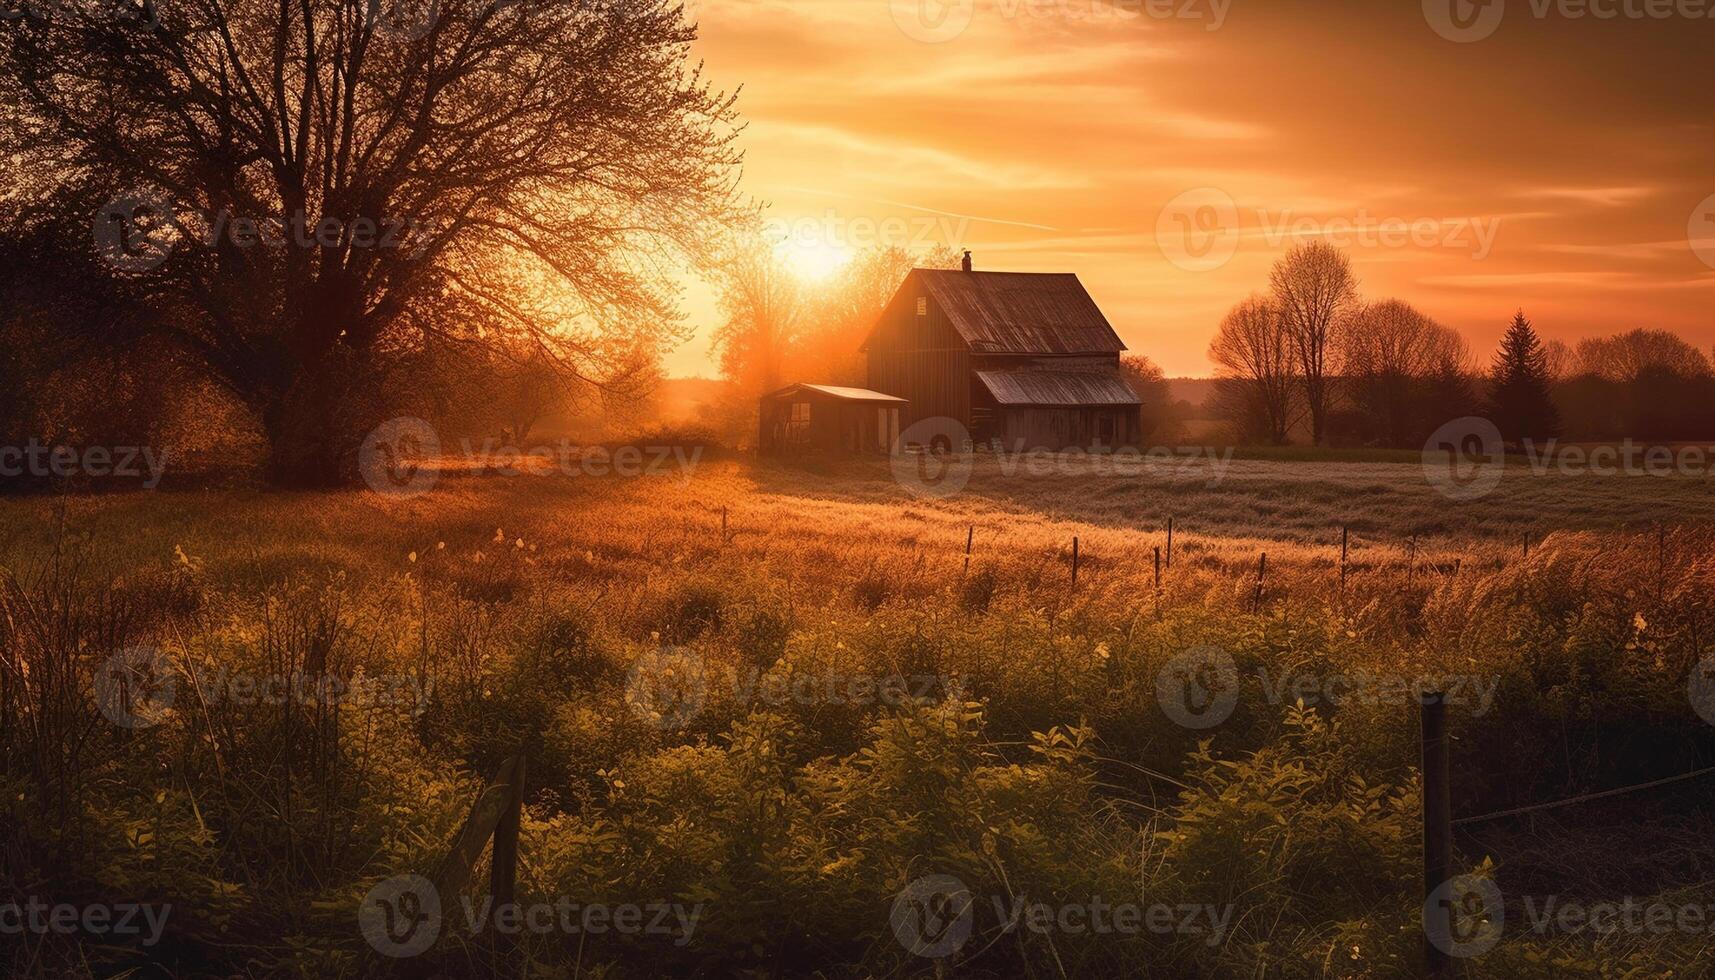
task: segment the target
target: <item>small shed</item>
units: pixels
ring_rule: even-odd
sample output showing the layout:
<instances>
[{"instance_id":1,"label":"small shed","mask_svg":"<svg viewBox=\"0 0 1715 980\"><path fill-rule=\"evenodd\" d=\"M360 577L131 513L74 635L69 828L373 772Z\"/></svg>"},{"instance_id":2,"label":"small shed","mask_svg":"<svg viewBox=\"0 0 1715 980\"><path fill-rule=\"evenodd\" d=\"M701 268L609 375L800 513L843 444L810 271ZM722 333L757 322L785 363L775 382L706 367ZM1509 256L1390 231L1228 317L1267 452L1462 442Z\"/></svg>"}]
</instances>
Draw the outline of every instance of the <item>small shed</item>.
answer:
<instances>
[{"instance_id":1,"label":"small shed","mask_svg":"<svg viewBox=\"0 0 1715 980\"><path fill-rule=\"evenodd\" d=\"M905 399L866 389L799 383L762 396L760 400L759 449L765 453L845 452L891 454L897 445L900 431L900 410L908 403Z\"/></svg>"}]
</instances>

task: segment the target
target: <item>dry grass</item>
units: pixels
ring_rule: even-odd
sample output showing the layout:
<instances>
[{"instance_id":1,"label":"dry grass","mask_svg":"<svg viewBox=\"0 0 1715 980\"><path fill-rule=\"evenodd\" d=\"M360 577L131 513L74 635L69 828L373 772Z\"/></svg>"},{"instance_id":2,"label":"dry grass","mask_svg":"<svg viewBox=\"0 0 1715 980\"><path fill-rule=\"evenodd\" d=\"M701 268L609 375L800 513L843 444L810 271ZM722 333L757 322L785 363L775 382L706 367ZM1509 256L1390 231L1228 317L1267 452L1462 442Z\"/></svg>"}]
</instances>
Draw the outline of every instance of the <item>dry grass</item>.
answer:
<instances>
[{"instance_id":1,"label":"dry grass","mask_svg":"<svg viewBox=\"0 0 1715 980\"><path fill-rule=\"evenodd\" d=\"M1501 680L1497 713L1463 721L1459 811L1476 812L1678 772L1696 762L1709 740L1684 699L1684 673L1702 652L1715 504L1704 482L1687 478L1542 478L1514 469L1489 498L1463 505L1442 498L1413 463L1240 460L1215 480L1211 464L1138 475L1009 475L983 458L963 492L941 500L914 497L883 460L804 464L707 459L694 472L629 479L449 472L426 497L205 491L0 501L0 570L39 570L65 552L122 598L127 642L158 644L179 653L324 657L343 668L434 673L438 702L408 736L353 735L338 723L251 736L244 717L219 728L184 715L183 742L111 740L97 725L92 758L160 749L169 790L197 797L222 851L184 843L227 880L257 881L257 930L283 929L281 908L346 906L373 880L433 861L478 772L525 739L538 781L536 846L576 857L582 828L628 806L622 783L702 786L710 752L747 722L744 704L713 703L690 732L660 732L631 717L623 698L626 667L657 643L687 644L717 663L780 670L958 674L987 709L984 753L1016 777L1032 733L1087 724L1100 754L1097 802L1080 811L1076 832L1117 853L1068 858L1067 876L1127 871L1131 847L1171 812L1177 789L1140 771L1190 778L1186 759L1199 737L1164 720L1153 687L1162 663L1192 644L1221 643L1247 665L1276 663L1313 670L1468 671ZM1498 854L1505 883L1550 881L1591 895L1683 885L1645 852L1685 853L1708 828L1703 814L1659 798L1662 832L1549 868L1579 838L1501 824L1465 840L1469 860ZM245 757L265 782L298 743L358 765L304 810L363 844L318 850L314 884L275 881L285 854L331 832L284 807L227 852L232 824L259 819L247 796L218 806L208 793ZM1301 976L1340 945L1331 923L1366 911L1291 892L1295 921L1195 969ZM771 792L798 794L812 773L869 745L871 713L788 704L793 766ZM1414 718L1395 706L1339 712L1356 739L1347 762L1374 784L1412 785ZM1214 739L1227 758L1282 744L1281 706L1248 701ZM893 880L866 860L913 867L932 858L896 841L851 844L865 888ZM326 975L356 974L364 948L336 916L317 940ZM758 934L712 925L713 958L746 956ZM73 659L102 653L69 614L53 646ZM888 945L840 947L865 962L853 974L894 969ZM1161 869L1163 881L1236 879L1242 868ZM1153 556L1175 519L1174 564L1156 589ZM619 882L653 873L621 850L609 870ZM155 797L116 768L100 792ZM1340 590L1340 527L1352 530L1348 584ZM867 892L821 883L819 895L842 895L864 913ZM681 886L705 888L702 865L689 863ZM1261 604L1256 601L1257 556L1270 556ZM1390 900L1385 914L1408 923L1411 902ZM1079 587L1070 585L1072 538L1080 541ZM565 857L564 881L580 881L579 860ZM655 816L632 814L630 826L649 832ZM1393 967L1343 976L1395 976Z\"/></svg>"}]
</instances>

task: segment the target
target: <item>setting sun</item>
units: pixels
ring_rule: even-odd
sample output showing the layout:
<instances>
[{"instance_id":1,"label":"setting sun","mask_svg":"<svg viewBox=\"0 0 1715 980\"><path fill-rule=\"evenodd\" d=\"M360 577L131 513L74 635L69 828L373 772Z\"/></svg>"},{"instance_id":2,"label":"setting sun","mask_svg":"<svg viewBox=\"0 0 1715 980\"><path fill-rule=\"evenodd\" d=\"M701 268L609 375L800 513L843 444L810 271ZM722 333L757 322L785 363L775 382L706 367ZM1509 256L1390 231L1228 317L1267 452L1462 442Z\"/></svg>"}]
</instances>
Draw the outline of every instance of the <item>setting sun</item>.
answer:
<instances>
[{"instance_id":1,"label":"setting sun","mask_svg":"<svg viewBox=\"0 0 1715 980\"><path fill-rule=\"evenodd\" d=\"M852 261L853 254L850 249L827 241L791 239L783 242L778 247L779 253L792 271L803 279L814 282L826 282Z\"/></svg>"}]
</instances>

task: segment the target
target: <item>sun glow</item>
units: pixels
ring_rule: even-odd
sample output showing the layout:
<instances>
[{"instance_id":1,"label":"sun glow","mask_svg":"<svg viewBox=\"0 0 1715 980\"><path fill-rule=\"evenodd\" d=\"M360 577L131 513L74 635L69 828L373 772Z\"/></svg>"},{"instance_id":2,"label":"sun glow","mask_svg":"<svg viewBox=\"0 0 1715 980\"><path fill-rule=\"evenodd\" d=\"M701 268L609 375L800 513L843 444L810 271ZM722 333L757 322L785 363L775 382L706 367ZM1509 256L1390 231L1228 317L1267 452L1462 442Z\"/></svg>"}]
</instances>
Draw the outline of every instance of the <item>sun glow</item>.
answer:
<instances>
[{"instance_id":1,"label":"sun glow","mask_svg":"<svg viewBox=\"0 0 1715 980\"><path fill-rule=\"evenodd\" d=\"M853 259L851 250L839 245L824 241L791 240L781 244L780 253L787 266L797 275L807 281L821 283L832 278Z\"/></svg>"}]
</instances>

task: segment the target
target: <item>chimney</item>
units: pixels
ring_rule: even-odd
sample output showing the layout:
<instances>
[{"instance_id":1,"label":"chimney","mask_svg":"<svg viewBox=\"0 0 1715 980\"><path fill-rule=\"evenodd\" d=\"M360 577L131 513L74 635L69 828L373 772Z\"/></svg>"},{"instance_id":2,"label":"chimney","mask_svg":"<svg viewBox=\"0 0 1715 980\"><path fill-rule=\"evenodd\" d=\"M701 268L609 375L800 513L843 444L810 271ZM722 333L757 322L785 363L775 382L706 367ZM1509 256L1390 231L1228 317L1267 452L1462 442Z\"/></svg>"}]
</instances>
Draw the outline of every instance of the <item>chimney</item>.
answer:
<instances>
[{"instance_id":1,"label":"chimney","mask_svg":"<svg viewBox=\"0 0 1715 980\"><path fill-rule=\"evenodd\" d=\"M970 250L965 250L963 254L962 267L963 272L968 273L973 272L973 265L972 254Z\"/></svg>"}]
</instances>

